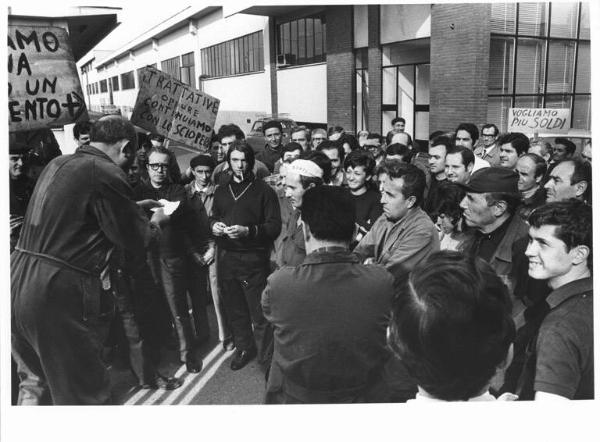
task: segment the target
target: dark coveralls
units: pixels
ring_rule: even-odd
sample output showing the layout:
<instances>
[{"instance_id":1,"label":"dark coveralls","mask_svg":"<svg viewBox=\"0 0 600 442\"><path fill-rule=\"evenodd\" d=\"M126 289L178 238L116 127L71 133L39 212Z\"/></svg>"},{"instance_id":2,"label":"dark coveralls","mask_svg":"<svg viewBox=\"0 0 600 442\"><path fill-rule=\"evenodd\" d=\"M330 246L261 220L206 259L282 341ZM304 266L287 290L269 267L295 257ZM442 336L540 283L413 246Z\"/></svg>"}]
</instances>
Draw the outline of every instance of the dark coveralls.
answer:
<instances>
[{"instance_id":1,"label":"dark coveralls","mask_svg":"<svg viewBox=\"0 0 600 442\"><path fill-rule=\"evenodd\" d=\"M183 362L187 362L193 357L194 343L195 339L186 295L187 289L186 268L189 261L193 252L202 254L208 245L208 232L206 228L202 230L198 214L190 205L184 187L178 184L166 184L157 190L149 184L141 183L134 190L136 200L152 199L156 200L163 199L170 201L180 201L180 205L172 215L169 223L162 231L161 237L154 247L150 248L149 261L154 279L163 289L169 308L178 338L180 357Z\"/></svg>"},{"instance_id":2,"label":"dark coveralls","mask_svg":"<svg viewBox=\"0 0 600 442\"><path fill-rule=\"evenodd\" d=\"M268 324L263 315L260 303L261 296L270 270L269 256L273 242L281 230L281 216L277 196L274 190L262 180L255 179L252 174L248 174L242 183L235 183L232 176L227 184L216 188L210 227L219 220L228 226L239 225L249 227L249 235L243 238L231 239L225 235L216 238L218 249L217 265L219 282L222 289L224 304L233 333L235 346L238 351L249 350L257 346L259 362L264 363L265 356L268 360L270 356L264 354L266 347L264 339L269 339L270 334L265 333Z\"/></svg>"},{"instance_id":3,"label":"dark coveralls","mask_svg":"<svg viewBox=\"0 0 600 442\"><path fill-rule=\"evenodd\" d=\"M19 242L11 257L12 339L12 353L17 362L20 380L19 404L40 404L47 403L77 405L88 404L104 404L110 402L110 385L108 372L101 359L103 332L110 322L100 314L102 283L99 275L106 267L110 253L115 245L128 252L134 258L143 259L145 244L152 234L148 223L132 198L132 191L123 172L109 157L95 147L87 146L75 154L60 157L49 163L41 174L27 211Z\"/></svg>"}]
</instances>

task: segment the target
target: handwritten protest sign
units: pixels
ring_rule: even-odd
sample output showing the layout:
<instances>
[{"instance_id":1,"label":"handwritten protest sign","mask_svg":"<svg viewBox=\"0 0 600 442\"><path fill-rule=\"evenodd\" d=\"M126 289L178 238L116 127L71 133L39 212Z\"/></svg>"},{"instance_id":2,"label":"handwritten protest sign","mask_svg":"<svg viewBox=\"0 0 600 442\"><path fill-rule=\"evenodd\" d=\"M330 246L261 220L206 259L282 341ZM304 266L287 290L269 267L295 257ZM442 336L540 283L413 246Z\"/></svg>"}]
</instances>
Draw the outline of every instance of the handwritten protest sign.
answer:
<instances>
[{"instance_id":1,"label":"handwritten protest sign","mask_svg":"<svg viewBox=\"0 0 600 442\"><path fill-rule=\"evenodd\" d=\"M64 28L31 26L9 25L8 29L9 117L9 131L20 131L57 126L88 119L87 111L76 67L68 40L67 32Z\"/></svg>"},{"instance_id":2,"label":"handwritten protest sign","mask_svg":"<svg viewBox=\"0 0 600 442\"><path fill-rule=\"evenodd\" d=\"M179 142L199 151L206 151L210 146L211 135L215 122L219 106L220 100L193 88L185 84L173 77L153 67L145 67L141 72L139 78L140 87L131 119L132 123L150 131L162 135L171 140Z\"/></svg>"},{"instance_id":3,"label":"handwritten protest sign","mask_svg":"<svg viewBox=\"0 0 600 442\"><path fill-rule=\"evenodd\" d=\"M567 133L570 127L570 109L523 108L510 108L508 118L508 132L535 133Z\"/></svg>"}]
</instances>

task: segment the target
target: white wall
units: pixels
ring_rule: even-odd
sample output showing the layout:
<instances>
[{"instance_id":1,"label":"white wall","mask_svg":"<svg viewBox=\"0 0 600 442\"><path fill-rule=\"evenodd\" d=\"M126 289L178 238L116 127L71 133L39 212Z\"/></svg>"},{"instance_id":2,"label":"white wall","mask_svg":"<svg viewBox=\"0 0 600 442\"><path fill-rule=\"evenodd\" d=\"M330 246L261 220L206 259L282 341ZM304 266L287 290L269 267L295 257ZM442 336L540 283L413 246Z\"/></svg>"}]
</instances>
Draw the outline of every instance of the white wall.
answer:
<instances>
[{"instance_id":1,"label":"white wall","mask_svg":"<svg viewBox=\"0 0 600 442\"><path fill-rule=\"evenodd\" d=\"M327 123L327 70L325 63L311 65L277 70L278 92L278 107L279 113L285 113L289 114L291 118L297 121Z\"/></svg>"}]
</instances>

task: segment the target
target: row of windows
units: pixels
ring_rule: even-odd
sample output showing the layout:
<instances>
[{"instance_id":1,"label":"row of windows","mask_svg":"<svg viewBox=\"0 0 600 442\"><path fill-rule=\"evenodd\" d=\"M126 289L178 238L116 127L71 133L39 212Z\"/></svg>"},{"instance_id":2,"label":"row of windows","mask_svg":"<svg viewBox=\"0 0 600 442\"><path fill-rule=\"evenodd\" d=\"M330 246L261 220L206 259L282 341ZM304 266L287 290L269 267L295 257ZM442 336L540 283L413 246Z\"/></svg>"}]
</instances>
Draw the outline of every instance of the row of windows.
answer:
<instances>
[{"instance_id":1,"label":"row of windows","mask_svg":"<svg viewBox=\"0 0 600 442\"><path fill-rule=\"evenodd\" d=\"M262 30L245 36L202 49L201 50L202 75L210 78L228 76L263 71L264 67L263 38Z\"/></svg>"},{"instance_id":2,"label":"row of windows","mask_svg":"<svg viewBox=\"0 0 600 442\"><path fill-rule=\"evenodd\" d=\"M326 27L324 14L316 16L299 19L283 23L277 25L277 51L278 57L277 62L280 67L291 65L300 65L321 62L325 62L326 52Z\"/></svg>"},{"instance_id":3,"label":"row of windows","mask_svg":"<svg viewBox=\"0 0 600 442\"><path fill-rule=\"evenodd\" d=\"M488 102L488 120L500 122L502 129L506 128L509 107L566 108L571 110L571 126L576 129L591 129L591 67L589 3L493 3L491 7L491 31Z\"/></svg>"}]
</instances>

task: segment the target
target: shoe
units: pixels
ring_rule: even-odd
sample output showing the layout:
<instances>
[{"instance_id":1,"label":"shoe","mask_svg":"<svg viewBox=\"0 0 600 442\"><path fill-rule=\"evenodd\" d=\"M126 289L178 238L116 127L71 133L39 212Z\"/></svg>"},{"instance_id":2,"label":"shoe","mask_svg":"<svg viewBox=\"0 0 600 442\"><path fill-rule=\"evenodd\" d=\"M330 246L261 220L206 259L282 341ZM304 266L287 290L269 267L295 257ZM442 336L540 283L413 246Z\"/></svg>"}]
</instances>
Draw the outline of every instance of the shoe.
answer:
<instances>
[{"instance_id":1,"label":"shoe","mask_svg":"<svg viewBox=\"0 0 600 442\"><path fill-rule=\"evenodd\" d=\"M183 382L179 379L174 377L168 377L158 374L157 374L156 378L152 382L141 385L141 389L151 389L172 390L176 389L182 386Z\"/></svg>"},{"instance_id":2,"label":"shoe","mask_svg":"<svg viewBox=\"0 0 600 442\"><path fill-rule=\"evenodd\" d=\"M229 337L222 341L222 345L224 350L229 351L233 350L235 347L235 345L232 337Z\"/></svg>"},{"instance_id":3,"label":"shoe","mask_svg":"<svg viewBox=\"0 0 600 442\"><path fill-rule=\"evenodd\" d=\"M186 365L186 370L190 373L198 373L202 370L203 366L203 365L202 361L194 360L190 360L185 363Z\"/></svg>"},{"instance_id":4,"label":"shoe","mask_svg":"<svg viewBox=\"0 0 600 442\"><path fill-rule=\"evenodd\" d=\"M250 361L256 357L257 353L256 348L252 348L247 350L236 351L234 358L232 361L230 366L231 370L238 370L242 368L247 365Z\"/></svg>"}]
</instances>

